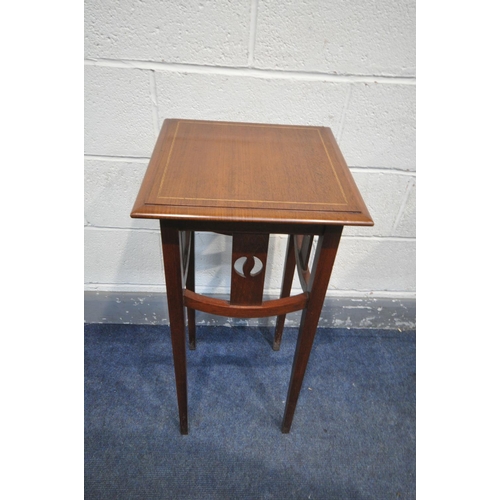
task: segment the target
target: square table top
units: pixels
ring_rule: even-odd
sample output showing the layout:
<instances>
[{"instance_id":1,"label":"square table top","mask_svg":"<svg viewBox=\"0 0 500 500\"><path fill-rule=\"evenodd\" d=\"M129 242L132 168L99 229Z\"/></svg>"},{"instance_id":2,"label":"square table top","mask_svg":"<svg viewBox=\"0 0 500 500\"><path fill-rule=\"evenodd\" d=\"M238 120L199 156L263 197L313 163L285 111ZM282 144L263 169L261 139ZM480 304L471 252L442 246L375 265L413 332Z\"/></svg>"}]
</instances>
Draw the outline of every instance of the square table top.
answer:
<instances>
[{"instance_id":1,"label":"square table top","mask_svg":"<svg viewBox=\"0 0 500 500\"><path fill-rule=\"evenodd\" d=\"M181 220L196 220L330 224L372 226L373 222L331 131L327 127L282 125L168 119L164 122L130 217Z\"/></svg>"}]
</instances>

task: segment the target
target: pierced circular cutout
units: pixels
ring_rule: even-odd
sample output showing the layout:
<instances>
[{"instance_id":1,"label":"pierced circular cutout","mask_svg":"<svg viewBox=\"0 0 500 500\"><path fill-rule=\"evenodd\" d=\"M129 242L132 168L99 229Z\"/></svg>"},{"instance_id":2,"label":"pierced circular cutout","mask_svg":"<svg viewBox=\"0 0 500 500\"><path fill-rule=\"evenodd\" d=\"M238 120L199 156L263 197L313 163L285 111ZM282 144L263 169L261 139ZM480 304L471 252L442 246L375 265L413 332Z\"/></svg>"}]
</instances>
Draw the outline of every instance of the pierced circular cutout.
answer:
<instances>
[{"instance_id":1,"label":"pierced circular cutout","mask_svg":"<svg viewBox=\"0 0 500 500\"><path fill-rule=\"evenodd\" d=\"M263 267L263 262L257 257L253 256L249 258L245 257L241 257L236 260L234 264L234 268L238 275L245 278L257 276L262 271Z\"/></svg>"}]
</instances>

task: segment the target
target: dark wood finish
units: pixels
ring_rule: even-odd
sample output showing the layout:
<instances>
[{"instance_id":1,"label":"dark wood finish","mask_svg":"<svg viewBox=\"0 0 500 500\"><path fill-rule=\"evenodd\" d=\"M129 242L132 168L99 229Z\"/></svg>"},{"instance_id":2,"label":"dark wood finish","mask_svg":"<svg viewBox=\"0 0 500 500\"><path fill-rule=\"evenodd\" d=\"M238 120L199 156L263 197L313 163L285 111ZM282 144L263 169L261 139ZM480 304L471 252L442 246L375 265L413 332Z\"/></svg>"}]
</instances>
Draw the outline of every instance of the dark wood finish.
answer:
<instances>
[{"instance_id":1,"label":"dark wood finish","mask_svg":"<svg viewBox=\"0 0 500 500\"><path fill-rule=\"evenodd\" d=\"M313 241L313 235L296 235L295 239L297 243L295 246L298 252L298 260L300 264L302 269L307 269L310 257Z\"/></svg>"},{"instance_id":2,"label":"dark wood finish","mask_svg":"<svg viewBox=\"0 0 500 500\"><path fill-rule=\"evenodd\" d=\"M294 239L295 243L294 247L298 274L300 283L304 291L308 290L309 288L310 271L308 266L313 240L313 235L295 235Z\"/></svg>"},{"instance_id":3,"label":"dark wood finish","mask_svg":"<svg viewBox=\"0 0 500 500\"><path fill-rule=\"evenodd\" d=\"M198 220L169 220L169 224L174 227L180 230L190 230L202 232L206 231L211 232L229 235L237 233L250 233L289 234L310 234L317 235L323 232L325 225L321 224L278 223L280 222L271 223L250 220L244 221L220 221Z\"/></svg>"},{"instance_id":4,"label":"dark wood finish","mask_svg":"<svg viewBox=\"0 0 500 500\"><path fill-rule=\"evenodd\" d=\"M195 310L232 317L255 317L278 316L273 349L279 349L286 314L296 310L303 310L281 432L289 432L314 338L343 226L372 226L373 222L331 131L324 127L252 124L169 119L164 122L131 214L135 218L154 218L160 220L163 255L181 434L188 433L185 318L183 313L187 307L189 347L196 347ZM210 231L233 235L233 248L230 302L201 296L195 292L194 231ZM288 234L289 238L280 299L262 302L269 234ZM296 264L304 293L289 297ZM319 237L312 270L307 269L313 234ZM263 268L256 276L252 271L256 258L262 262ZM237 274L234 265L241 256L248 259Z\"/></svg>"},{"instance_id":5,"label":"dark wood finish","mask_svg":"<svg viewBox=\"0 0 500 500\"><path fill-rule=\"evenodd\" d=\"M307 303L309 294L306 292L290 297L280 299L265 301L258 305L233 305L226 301L205 296L192 292L189 290L184 290L184 303L189 307L194 309L212 314L230 317L249 318L267 317L277 315L285 314L303 309Z\"/></svg>"},{"instance_id":6,"label":"dark wood finish","mask_svg":"<svg viewBox=\"0 0 500 500\"><path fill-rule=\"evenodd\" d=\"M338 248L342 231L342 226L334 226L329 228L319 237L316 249L309 287L310 296L307 307L303 310L292 369L282 428L282 433L289 433L308 361L320 316L324 300Z\"/></svg>"},{"instance_id":7,"label":"dark wood finish","mask_svg":"<svg viewBox=\"0 0 500 500\"><path fill-rule=\"evenodd\" d=\"M191 235L191 231L179 231L180 241L181 259L182 279L183 286L186 284L188 271L188 267L190 255L191 242L190 241Z\"/></svg>"},{"instance_id":8,"label":"dark wood finish","mask_svg":"<svg viewBox=\"0 0 500 500\"><path fill-rule=\"evenodd\" d=\"M263 291L269 239L269 234L239 233L233 234L232 257L231 286L231 290L230 301L231 305L257 305L262 303ZM244 262L241 274L236 268L236 262L241 259L246 261ZM253 274L252 270L258 265L257 258L262 265L262 269L257 274Z\"/></svg>"},{"instance_id":9,"label":"dark wood finish","mask_svg":"<svg viewBox=\"0 0 500 500\"><path fill-rule=\"evenodd\" d=\"M233 123L170 119L164 122L158 141L132 213L132 217L186 219L195 220L250 221L369 225L373 223L333 136L328 128L321 127Z\"/></svg>"},{"instance_id":10,"label":"dark wood finish","mask_svg":"<svg viewBox=\"0 0 500 500\"><path fill-rule=\"evenodd\" d=\"M293 235L289 235L287 243L286 257L283 275L280 298L289 297L291 290L295 268L295 262L294 237ZM273 346L273 350L278 351L280 348L286 314L282 314L277 317Z\"/></svg>"},{"instance_id":11,"label":"dark wood finish","mask_svg":"<svg viewBox=\"0 0 500 500\"><path fill-rule=\"evenodd\" d=\"M190 250L189 257L188 270L186 284L186 289L190 290L195 293L195 235L192 230L190 233ZM192 350L196 349L196 310L188 307L187 310L188 326L189 344L189 348Z\"/></svg>"},{"instance_id":12,"label":"dark wood finish","mask_svg":"<svg viewBox=\"0 0 500 500\"><path fill-rule=\"evenodd\" d=\"M188 429L186 351L184 313L182 290L180 239L179 230L169 227L165 221L161 221L160 225L161 231L162 247L170 324L176 386L181 434L188 434Z\"/></svg>"}]
</instances>

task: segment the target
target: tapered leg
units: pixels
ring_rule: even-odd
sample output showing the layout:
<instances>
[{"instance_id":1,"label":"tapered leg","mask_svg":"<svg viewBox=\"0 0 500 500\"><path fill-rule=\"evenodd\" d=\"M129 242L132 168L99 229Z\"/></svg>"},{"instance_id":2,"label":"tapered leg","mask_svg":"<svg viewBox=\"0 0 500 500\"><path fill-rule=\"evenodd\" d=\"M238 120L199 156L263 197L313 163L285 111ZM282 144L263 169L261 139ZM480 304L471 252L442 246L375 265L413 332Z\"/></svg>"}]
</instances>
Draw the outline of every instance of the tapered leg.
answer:
<instances>
[{"instance_id":1,"label":"tapered leg","mask_svg":"<svg viewBox=\"0 0 500 500\"><path fill-rule=\"evenodd\" d=\"M171 335L176 386L181 434L188 434L187 397L187 381L186 358L185 326L184 315L180 248L179 239L179 230L169 227L166 221L160 220L163 257Z\"/></svg>"},{"instance_id":2,"label":"tapered leg","mask_svg":"<svg viewBox=\"0 0 500 500\"><path fill-rule=\"evenodd\" d=\"M195 254L195 235L193 230L190 237L190 252L187 276L186 283L186 288L194 292L195 290L195 274L194 270ZM187 314L189 337L189 348L192 350L196 349L196 331L195 314L196 314L194 309L187 308Z\"/></svg>"},{"instance_id":3,"label":"tapered leg","mask_svg":"<svg viewBox=\"0 0 500 500\"><path fill-rule=\"evenodd\" d=\"M295 260L294 239L294 235L289 235L288 238L285 265L282 283L280 299L281 298L289 297L293 280L295 268ZM277 317L274 340L273 346L273 350L278 351L280 347L286 314L284 314Z\"/></svg>"},{"instance_id":4,"label":"tapered leg","mask_svg":"<svg viewBox=\"0 0 500 500\"><path fill-rule=\"evenodd\" d=\"M309 292L309 299L308 304L302 315L290 380L287 399L282 426L282 433L289 433L299 395L320 316L325 296L328 286L342 231L342 226L327 227L324 234L319 237L313 266L308 284Z\"/></svg>"}]
</instances>

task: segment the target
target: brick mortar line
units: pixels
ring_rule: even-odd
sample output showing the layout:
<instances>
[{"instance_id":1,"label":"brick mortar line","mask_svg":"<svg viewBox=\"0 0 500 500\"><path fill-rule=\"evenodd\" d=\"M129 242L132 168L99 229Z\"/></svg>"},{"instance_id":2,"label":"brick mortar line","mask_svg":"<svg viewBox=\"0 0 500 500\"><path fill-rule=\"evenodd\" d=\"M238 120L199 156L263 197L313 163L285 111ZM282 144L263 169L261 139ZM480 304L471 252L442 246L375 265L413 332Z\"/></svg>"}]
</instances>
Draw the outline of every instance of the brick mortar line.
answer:
<instances>
[{"instance_id":1,"label":"brick mortar line","mask_svg":"<svg viewBox=\"0 0 500 500\"><path fill-rule=\"evenodd\" d=\"M160 131L160 122L159 115L157 94L156 81L156 75L154 70L150 70L149 79L150 77L150 95L151 107L153 126L155 130L155 135L158 136Z\"/></svg>"},{"instance_id":2,"label":"brick mortar line","mask_svg":"<svg viewBox=\"0 0 500 500\"><path fill-rule=\"evenodd\" d=\"M306 72L294 70L276 70L261 68L218 66L204 65L185 63L174 63L118 59L85 59L84 64L88 66L111 67L126 69L152 70L164 72L223 75L230 76L242 76L259 78L330 82L331 83L369 83L411 85L416 85L416 77L411 77L388 75L361 75L349 74L337 75L321 72Z\"/></svg>"},{"instance_id":3,"label":"brick mortar line","mask_svg":"<svg viewBox=\"0 0 500 500\"><path fill-rule=\"evenodd\" d=\"M115 231L122 232L126 231L137 232L145 232L155 234L159 234L161 230L158 223L158 229L152 228L139 228L108 226L100 226L91 224L84 225L84 229L87 229L95 231L99 231L110 232ZM155 220L154 218L150 220Z\"/></svg>"},{"instance_id":4,"label":"brick mortar line","mask_svg":"<svg viewBox=\"0 0 500 500\"><path fill-rule=\"evenodd\" d=\"M405 175L411 177L416 177L416 171L402 170L403 169L391 168L371 167L349 166L349 171L356 173L374 173L400 175ZM84 154L84 159L109 162L115 161L122 162L133 162L148 163L151 159L148 157L137 157L129 156L107 155Z\"/></svg>"},{"instance_id":5,"label":"brick mortar line","mask_svg":"<svg viewBox=\"0 0 500 500\"><path fill-rule=\"evenodd\" d=\"M84 154L84 159L108 162L114 162L112 161L123 162L131 162L148 163L151 159L147 157L140 157L122 156L104 155Z\"/></svg>"},{"instance_id":6,"label":"brick mortar line","mask_svg":"<svg viewBox=\"0 0 500 500\"><path fill-rule=\"evenodd\" d=\"M407 184L403 197L400 208L397 215L395 220L391 229L391 233L394 233L397 229L406 209L407 203L413 187L415 186L415 179L410 179Z\"/></svg>"},{"instance_id":7,"label":"brick mortar line","mask_svg":"<svg viewBox=\"0 0 500 500\"><path fill-rule=\"evenodd\" d=\"M352 84L349 84L348 86L346 95L341 113L341 115L336 136L337 142L341 143L340 142L343 134L345 118L348 110L352 94Z\"/></svg>"},{"instance_id":8,"label":"brick mortar line","mask_svg":"<svg viewBox=\"0 0 500 500\"><path fill-rule=\"evenodd\" d=\"M248 60L248 66L252 67L254 60L254 56L256 41L257 20L258 14L258 0L251 0L250 21L249 39Z\"/></svg>"},{"instance_id":9,"label":"brick mortar line","mask_svg":"<svg viewBox=\"0 0 500 500\"><path fill-rule=\"evenodd\" d=\"M349 171L356 173L368 173L377 174L398 175L402 175L412 177L416 177L416 171L411 171L394 168L367 167L349 167Z\"/></svg>"}]
</instances>

